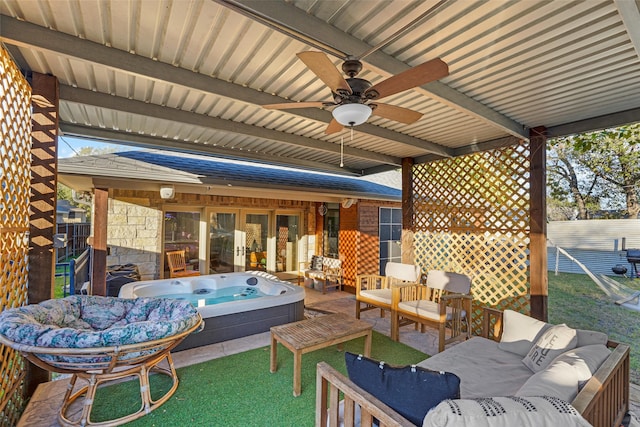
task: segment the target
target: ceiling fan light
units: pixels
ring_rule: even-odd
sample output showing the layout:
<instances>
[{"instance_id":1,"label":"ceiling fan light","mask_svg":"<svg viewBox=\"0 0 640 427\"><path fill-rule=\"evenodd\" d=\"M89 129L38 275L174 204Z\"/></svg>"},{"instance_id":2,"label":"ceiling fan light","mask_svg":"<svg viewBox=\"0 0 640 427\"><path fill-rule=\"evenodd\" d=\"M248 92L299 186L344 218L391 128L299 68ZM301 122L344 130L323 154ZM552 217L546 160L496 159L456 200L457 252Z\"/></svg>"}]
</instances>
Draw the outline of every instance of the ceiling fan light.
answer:
<instances>
[{"instance_id":1,"label":"ceiling fan light","mask_svg":"<svg viewBox=\"0 0 640 427\"><path fill-rule=\"evenodd\" d=\"M340 105L333 110L332 113L337 122L344 126L357 126L367 121L373 111L368 105L356 103L352 103L350 104L346 104Z\"/></svg>"}]
</instances>

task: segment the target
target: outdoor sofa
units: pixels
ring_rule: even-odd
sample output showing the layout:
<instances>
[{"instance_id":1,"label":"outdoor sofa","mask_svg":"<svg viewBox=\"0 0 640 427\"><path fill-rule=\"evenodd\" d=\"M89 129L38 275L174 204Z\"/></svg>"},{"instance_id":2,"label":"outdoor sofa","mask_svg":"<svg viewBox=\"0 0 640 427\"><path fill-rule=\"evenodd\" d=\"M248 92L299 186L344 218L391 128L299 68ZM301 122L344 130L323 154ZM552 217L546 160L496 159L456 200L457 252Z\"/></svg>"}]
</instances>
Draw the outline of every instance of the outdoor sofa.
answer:
<instances>
[{"instance_id":1,"label":"outdoor sofa","mask_svg":"<svg viewBox=\"0 0 640 427\"><path fill-rule=\"evenodd\" d=\"M484 308L482 335L453 346L413 366L395 367L380 363L378 368L363 374L371 360L359 355L360 362L346 358L350 379L322 361L317 368L316 426L371 426L374 419L382 426L414 426L433 427L456 426L549 426L564 425L605 427L620 426L629 406L629 346L611 341L601 332L571 329L565 325L551 325L510 310L503 312L489 308ZM426 383L423 392L407 381L407 370L437 377L459 378L459 388L428 409L407 408L406 401L416 396L431 396L439 386ZM351 371L362 363L356 376Z\"/></svg>"}]
</instances>

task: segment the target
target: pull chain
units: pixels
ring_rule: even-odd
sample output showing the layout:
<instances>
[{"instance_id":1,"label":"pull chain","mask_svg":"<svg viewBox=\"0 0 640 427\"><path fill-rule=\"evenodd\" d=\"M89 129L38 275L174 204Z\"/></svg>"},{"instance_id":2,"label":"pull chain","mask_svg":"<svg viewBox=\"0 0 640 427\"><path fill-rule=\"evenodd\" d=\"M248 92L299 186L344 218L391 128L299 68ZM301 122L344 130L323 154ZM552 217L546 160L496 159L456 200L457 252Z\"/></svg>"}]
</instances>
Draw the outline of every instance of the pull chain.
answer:
<instances>
[{"instance_id":1,"label":"pull chain","mask_svg":"<svg viewBox=\"0 0 640 427\"><path fill-rule=\"evenodd\" d=\"M343 167L344 165L343 161L344 153L344 138L342 134L341 136L341 143L340 160L340 167Z\"/></svg>"}]
</instances>

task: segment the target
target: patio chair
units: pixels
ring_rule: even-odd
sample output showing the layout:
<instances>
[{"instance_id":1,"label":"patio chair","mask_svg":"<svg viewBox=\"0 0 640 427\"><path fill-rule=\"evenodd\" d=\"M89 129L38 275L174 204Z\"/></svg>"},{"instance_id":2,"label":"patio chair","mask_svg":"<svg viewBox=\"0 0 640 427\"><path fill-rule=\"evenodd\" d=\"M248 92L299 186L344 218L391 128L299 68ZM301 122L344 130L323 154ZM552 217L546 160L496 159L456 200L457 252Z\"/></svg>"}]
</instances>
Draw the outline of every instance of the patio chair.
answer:
<instances>
[{"instance_id":1,"label":"patio chair","mask_svg":"<svg viewBox=\"0 0 640 427\"><path fill-rule=\"evenodd\" d=\"M77 295L60 299L54 299L22 307L8 309L0 313L0 343L19 351L24 357L37 366L51 372L71 374L61 407L58 412L58 424L66 426L117 426L144 416L166 402L176 391L179 381L170 352L188 335L203 328L202 317L188 301L164 298L149 298L127 299L97 296ZM105 383L117 382L132 377L137 377L139 384L138 394L142 404L136 411L115 419L101 421L93 420L91 416L98 388ZM152 387L149 378L152 373L166 375L170 381L168 388ZM71 406L75 401L82 402L81 407ZM84 385L75 388L78 378Z\"/></svg>"},{"instance_id":2,"label":"patio chair","mask_svg":"<svg viewBox=\"0 0 640 427\"><path fill-rule=\"evenodd\" d=\"M391 320L391 338L399 342L399 330L402 321L411 321L421 325L421 331L424 332L427 325L437 328L439 332L438 352L442 352L447 343L470 338L471 328L471 312L472 298L470 294L471 280L467 275L437 270L428 271L426 285L416 285L392 289ZM446 329L450 329L450 338L446 337Z\"/></svg>"},{"instance_id":3,"label":"patio chair","mask_svg":"<svg viewBox=\"0 0 640 427\"><path fill-rule=\"evenodd\" d=\"M168 251L166 252L168 264L169 268L170 278L181 277L196 276L200 275L199 270L188 270L186 265L185 254L185 250L178 250L174 251Z\"/></svg>"},{"instance_id":4,"label":"patio chair","mask_svg":"<svg viewBox=\"0 0 640 427\"><path fill-rule=\"evenodd\" d=\"M386 310L391 310L392 300L392 287L397 286L411 284L418 284L420 281L420 269L417 265L392 262L388 262L385 267L385 275L356 275L356 318L360 318L361 312L373 309L380 308L381 314L383 318Z\"/></svg>"}]
</instances>

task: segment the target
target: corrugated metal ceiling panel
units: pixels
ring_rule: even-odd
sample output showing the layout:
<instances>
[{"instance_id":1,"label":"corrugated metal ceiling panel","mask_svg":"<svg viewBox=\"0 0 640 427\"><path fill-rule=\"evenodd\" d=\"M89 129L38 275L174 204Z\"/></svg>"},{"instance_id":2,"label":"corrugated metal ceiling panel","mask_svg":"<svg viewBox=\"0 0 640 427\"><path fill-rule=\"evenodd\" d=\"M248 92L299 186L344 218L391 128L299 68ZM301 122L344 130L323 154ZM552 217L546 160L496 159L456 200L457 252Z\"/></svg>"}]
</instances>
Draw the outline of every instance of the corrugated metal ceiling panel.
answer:
<instances>
[{"instance_id":1,"label":"corrugated metal ceiling panel","mask_svg":"<svg viewBox=\"0 0 640 427\"><path fill-rule=\"evenodd\" d=\"M481 102L515 124L516 134L526 135L526 126L552 126L640 107L640 60L614 1L604 0L567 1L398 1L296 0L284 2L307 12L304 23L293 22L293 7L280 17L282 26L319 28L329 35L317 42L333 52L355 45L350 35L380 50L362 59L365 67L359 76L375 83L392 76L384 61L395 58L411 67L439 56L449 65L450 75L439 81L461 94L462 106L429 85L384 98L383 102L416 110L425 115L417 123L406 125L372 115L370 128L357 127L352 140L348 133L327 135L323 134L331 115L300 110L266 111L244 93L241 100L148 76L149 69L132 72L21 44L15 47L30 70L57 76L61 84L171 108L282 133L284 141L289 134L337 147L343 135L346 147L396 157L419 157L430 153L431 143L450 148L462 148L488 141L507 139L515 134L491 113L478 112L473 102ZM226 7L224 1L182 0L81 2L46 0L21 1L0 0L2 14L150 59L145 68L161 62L174 65L176 72L189 70L254 90L256 95L269 94L292 101L331 101L331 90L295 56L298 52L318 49ZM66 102L61 107L62 121L146 135L157 135L187 144L208 144L279 157L336 165L339 152L318 151L249 134L234 135L222 130ZM357 170L378 167L386 162L346 155L349 168ZM389 38L437 5L436 10L395 38ZM238 1L242 5L258 8L259 2ZM338 69L342 60L330 55ZM364 51L342 53L362 56ZM270 5L277 9L284 3L274 2Z\"/></svg>"}]
</instances>

